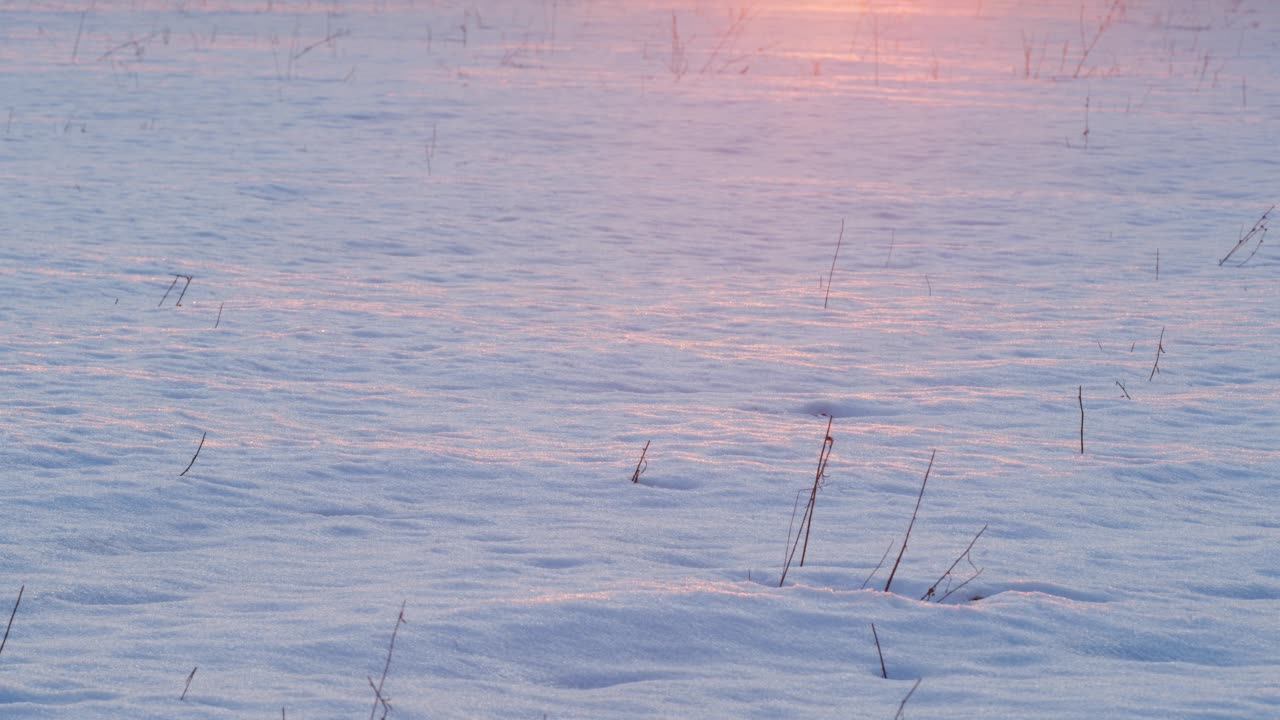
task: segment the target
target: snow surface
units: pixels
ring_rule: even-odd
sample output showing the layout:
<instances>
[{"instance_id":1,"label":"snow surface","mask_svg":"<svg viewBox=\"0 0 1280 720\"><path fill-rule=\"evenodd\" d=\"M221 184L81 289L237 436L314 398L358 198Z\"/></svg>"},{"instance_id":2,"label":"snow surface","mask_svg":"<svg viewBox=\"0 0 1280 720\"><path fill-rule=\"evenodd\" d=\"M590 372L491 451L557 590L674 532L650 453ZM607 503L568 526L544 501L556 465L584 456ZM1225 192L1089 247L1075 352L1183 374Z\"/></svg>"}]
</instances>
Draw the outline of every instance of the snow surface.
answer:
<instances>
[{"instance_id":1,"label":"snow surface","mask_svg":"<svg viewBox=\"0 0 1280 720\"><path fill-rule=\"evenodd\" d=\"M405 602L384 688L394 718L892 718L918 678L905 717L1064 718L1280 718L1279 249L1218 261L1277 198L1280 6L1259 0L1127 0L1113 2L757 2L746 15L709 0L125 1L0 1L0 332L1 613L26 587L0 660L0 716L7 718L330 718L366 716ZM835 446L816 503L807 560L778 587L793 510L811 486L829 417ZM983 571L942 603L918 600L986 525L945 591ZM891 592L883 592L933 450L937 457ZM637 485L628 482L648 441L647 466Z\"/></svg>"}]
</instances>

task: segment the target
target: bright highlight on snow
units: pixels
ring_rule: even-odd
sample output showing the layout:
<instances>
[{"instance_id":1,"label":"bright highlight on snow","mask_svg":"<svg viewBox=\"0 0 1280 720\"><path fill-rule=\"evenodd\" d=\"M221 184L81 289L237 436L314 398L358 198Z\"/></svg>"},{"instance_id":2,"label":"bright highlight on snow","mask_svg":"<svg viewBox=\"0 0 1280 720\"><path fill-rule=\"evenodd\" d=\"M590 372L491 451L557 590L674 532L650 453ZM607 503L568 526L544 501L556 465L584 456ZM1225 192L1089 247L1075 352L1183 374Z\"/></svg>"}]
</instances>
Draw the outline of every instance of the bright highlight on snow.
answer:
<instances>
[{"instance_id":1,"label":"bright highlight on snow","mask_svg":"<svg viewBox=\"0 0 1280 720\"><path fill-rule=\"evenodd\" d=\"M597 0L0 2L0 338L0 619L0 718L254 718L1274 718L1280 708L1280 554L1276 273L1280 254L1271 243L1280 7L1252 0L667 3Z\"/></svg>"}]
</instances>

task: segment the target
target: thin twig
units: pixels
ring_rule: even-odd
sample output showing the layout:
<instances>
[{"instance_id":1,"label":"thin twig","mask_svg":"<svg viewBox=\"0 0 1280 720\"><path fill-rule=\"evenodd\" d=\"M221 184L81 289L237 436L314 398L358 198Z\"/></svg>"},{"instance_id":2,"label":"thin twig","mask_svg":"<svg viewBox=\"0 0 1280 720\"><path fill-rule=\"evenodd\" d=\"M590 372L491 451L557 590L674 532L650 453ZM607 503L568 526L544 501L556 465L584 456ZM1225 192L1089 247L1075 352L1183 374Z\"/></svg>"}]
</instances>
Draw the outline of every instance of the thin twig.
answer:
<instances>
[{"instance_id":1,"label":"thin twig","mask_svg":"<svg viewBox=\"0 0 1280 720\"><path fill-rule=\"evenodd\" d=\"M877 565L864 581L859 588L864 590L874 576L882 566L895 541L891 540L885 552Z\"/></svg>"},{"instance_id":2,"label":"thin twig","mask_svg":"<svg viewBox=\"0 0 1280 720\"><path fill-rule=\"evenodd\" d=\"M894 717L894 720L904 720L904 712L905 706L920 684L922 680L922 678L916 681L911 689L903 699L900 704L897 712Z\"/></svg>"},{"instance_id":3,"label":"thin twig","mask_svg":"<svg viewBox=\"0 0 1280 720\"><path fill-rule=\"evenodd\" d=\"M830 434L833 418L829 418L828 425L821 450L814 483L810 490L809 499L800 520L799 527L804 529L803 535L797 530L793 541L791 531L795 526L795 508L798 507L799 494L797 494L796 506L793 507L792 522L789 526L787 542L788 550L784 559L784 564L779 583L779 587L783 586L787 574L797 552L801 547L802 538L804 548L802 552L800 565L803 566L817 493L822 486L829 457L834 441Z\"/></svg>"},{"instance_id":4,"label":"thin twig","mask_svg":"<svg viewBox=\"0 0 1280 720\"><path fill-rule=\"evenodd\" d=\"M225 302L219 304L220 305L216 321L215 322L215 330L220 326L220 320Z\"/></svg>"},{"instance_id":5,"label":"thin twig","mask_svg":"<svg viewBox=\"0 0 1280 720\"><path fill-rule=\"evenodd\" d=\"M305 47L292 55L292 60L298 60L313 50L328 43L332 43L335 40L350 35L350 30L346 29L339 29L339 30L328 33L324 38Z\"/></svg>"},{"instance_id":6,"label":"thin twig","mask_svg":"<svg viewBox=\"0 0 1280 720\"><path fill-rule=\"evenodd\" d=\"M922 483L913 514L904 538L901 548L884 589L885 592L889 592L894 577L905 552L913 526L917 516L918 512L936 454L936 448L931 454L931 458Z\"/></svg>"},{"instance_id":7,"label":"thin twig","mask_svg":"<svg viewBox=\"0 0 1280 720\"><path fill-rule=\"evenodd\" d=\"M87 11L83 11L80 16L77 32L70 61L75 64L77 61L78 50L87 13Z\"/></svg>"},{"instance_id":8,"label":"thin twig","mask_svg":"<svg viewBox=\"0 0 1280 720\"><path fill-rule=\"evenodd\" d=\"M887 672L881 648L881 645L875 627L874 623L871 623L871 627L873 634L882 672L882 678L888 679Z\"/></svg>"},{"instance_id":9,"label":"thin twig","mask_svg":"<svg viewBox=\"0 0 1280 720\"><path fill-rule=\"evenodd\" d=\"M1084 26L1084 4L1081 5L1080 16L1080 31L1082 47L1082 53L1072 77L1078 79L1090 54L1103 34L1112 26L1117 9L1123 12L1123 0L1114 0L1105 17L1100 20L1098 27L1091 39L1086 38Z\"/></svg>"},{"instance_id":10,"label":"thin twig","mask_svg":"<svg viewBox=\"0 0 1280 720\"><path fill-rule=\"evenodd\" d=\"M834 443L833 438L830 433L834 417L830 417L820 454L811 495L809 509L801 555L800 566L804 566L815 506L817 492L826 474L826 469Z\"/></svg>"},{"instance_id":11,"label":"thin twig","mask_svg":"<svg viewBox=\"0 0 1280 720\"><path fill-rule=\"evenodd\" d=\"M1258 240L1258 244L1248 258L1239 264L1242 265L1246 263L1254 256L1261 245L1264 237L1268 229L1267 225L1269 214L1277 206L1273 205L1254 223L1248 232L1242 232L1237 244L1219 261L1219 266L1223 265L1235 252L1248 243L1256 236Z\"/></svg>"},{"instance_id":12,"label":"thin twig","mask_svg":"<svg viewBox=\"0 0 1280 720\"><path fill-rule=\"evenodd\" d=\"M20 589L2 640L0 640L0 654L2 654L5 645L9 636L15 616L21 601L23 593L25 589L25 584L20 587Z\"/></svg>"},{"instance_id":13,"label":"thin twig","mask_svg":"<svg viewBox=\"0 0 1280 720\"><path fill-rule=\"evenodd\" d=\"M207 436L207 431L202 434L202 438L196 451L190 463L179 476L180 477L184 476L193 466L202 448Z\"/></svg>"},{"instance_id":14,"label":"thin twig","mask_svg":"<svg viewBox=\"0 0 1280 720\"><path fill-rule=\"evenodd\" d=\"M180 277L185 277L186 283L179 296L176 302L175 301L175 306L181 306L181 301L185 295L185 293L189 287L194 277L188 275Z\"/></svg>"},{"instance_id":15,"label":"thin twig","mask_svg":"<svg viewBox=\"0 0 1280 720\"><path fill-rule=\"evenodd\" d=\"M1165 331L1165 327L1162 327L1155 359L1151 373L1149 377L1149 382L1153 379L1155 374L1159 373L1158 363L1161 355L1165 353L1162 342Z\"/></svg>"},{"instance_id":16,"label":"thin twig","mask_svg":"<svg viewBox=\"0 0 1280 720\"><path fill-rule=\"evenodd\" d=\"M650 445L650 441L647 440L635 470L631 478L631 482L634 484L638 484L640 477L647 468L647 461L645 458L648 449Z\"/></svg>"},{"instance_id":17,"label":"thin twig","mask_svg":"<svg viewBox=\"0 0 1280 720\"><path fill-rule=\"evenodd\" d=\"M140 39L131 40L114 47L104 53L98 59L99 62L112 56L119 51L132 46L135 50L135 54L140 56L145 50L146 44L157 36L158 32L153 32Z\"/></svg>"},{"instance_id":18,"label":"thin twig","mask_svg":"<svg viewBox=\"0 0 1280 720\"><path fill-rule=\"evenodd\" d=\"M403 601L397 619L389 644L387 655L381 677L375 686L371 677L368 681L375 691L375 698L371 709L370 720L374 719L379 703L384 707L383 717L385 718L390 709L390 704L382 693L383 686L388 675L395 643L400 626L407 623L404 617L405 605L407 601Z\"/></svg>"},{"instance_id":19,"label":"thin twig","mask_svg":"<svg viewBox=\"0 0 1280 720\"><path fill-rule=\"evenodd\" d=\"M162 300L158 303L157 307L161 307L176 284L180 276L175 274L173 280L171 284L162 298Z\"/></svg>"},{"instance_id":20,"label":"thin twig","mask_svg":"<svg viewBox=\"0 0 1280 720\"><path fill-rule=\"evenodd\" d=\"M973 546L981 536L988 529L988 525L985 525L974 537L966 548L956 559L943 575L934 583L920 599L923 601L935 595L938 586L948 577L949 577L957 565L968 556Z\"/></svg>"},{"instance_id":21,"label":"thin twig","mask_svg":"<svg viewBox=\"0 0 1280 720\"><path fill-rule=\"evenodd\" d=\"M1078 398L1081 418L1080 425L1080 451L1083 456L1085 451L1084 448L1084 409L1082 397L1082 385L1078 387Z\"/></svg>"},{"instance_id":22,"label":"thin twig","mask_svg":"<svg viewBox=\"0 0 1280 720\"><path fill-rule=\"evenodd\" d=\"M944 601L952 594L958 591L982 574L985 568L979 568L973 575L943 595L938 601L940 603ZM979 596L972 599L981 599Z\"/></svg>"},{"instance_id":23,"label":"thin twig","mask_svg":"<svg viewBox=\"0 0 1280 720\"><path fill-rule=\"evenodd\" d=\"M841 245L845 227L845 219L842 218L838 240L827 282L826 294L824 298L824 309L827 309L828 305L832 278Z\"/></svg>"},{"instance_id":24,"label":"thin twig","mask_svg":"<svg viewBox=\"0 0 1280 720\"><path fill-rule=\"evenodd\" d=\"M183 691L180 697L180 700L184 701L197 670L198 670L198 666L193 668L193 669L186 680L186 683Z\"/></svg>"}]
</instances>

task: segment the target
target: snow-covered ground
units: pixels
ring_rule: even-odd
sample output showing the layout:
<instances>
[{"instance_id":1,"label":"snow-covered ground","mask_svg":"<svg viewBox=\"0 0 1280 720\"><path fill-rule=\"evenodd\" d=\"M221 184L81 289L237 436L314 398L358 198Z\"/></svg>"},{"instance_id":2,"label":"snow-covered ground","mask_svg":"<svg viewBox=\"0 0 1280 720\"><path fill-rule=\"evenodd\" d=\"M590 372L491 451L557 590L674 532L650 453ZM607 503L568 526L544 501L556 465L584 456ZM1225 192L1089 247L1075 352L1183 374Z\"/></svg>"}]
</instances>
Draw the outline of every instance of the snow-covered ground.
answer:
<instances>
[{"instance_id":1,"label":"snow-covered ground","mask_svg":"<svg viewBox=\"0 0 1280 720\"><path fill-rule=\"evenodd\" d=\"M1260 0L758 2L744 11L709 0L1 1L0 6L0 481L0 624L25 588L0 658L2 718L364 718L380 681L393 718L879 718L908 717L1061 718L1280 718L1280 292L1280 248L1253 243L1218 263L1280 195L1280 6ZM803 515L829 419L834 446L816 500L806 559L779 588L791 525ZM884 591L934 450L937 455L890 593ZM959 557L934 599L919 600ZM644 474L629 481L648 442Z\"/></svg>"}]
</instances>

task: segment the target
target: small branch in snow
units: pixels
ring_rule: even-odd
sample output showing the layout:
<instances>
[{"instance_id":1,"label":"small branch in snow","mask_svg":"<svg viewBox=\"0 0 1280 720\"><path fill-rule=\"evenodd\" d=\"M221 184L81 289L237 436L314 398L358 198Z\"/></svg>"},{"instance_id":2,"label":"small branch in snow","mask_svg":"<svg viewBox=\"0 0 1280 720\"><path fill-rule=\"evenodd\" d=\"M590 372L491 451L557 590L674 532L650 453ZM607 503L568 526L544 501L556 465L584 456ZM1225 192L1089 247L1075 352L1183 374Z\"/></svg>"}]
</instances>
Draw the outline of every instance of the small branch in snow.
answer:
<instances>
[{"instance_id":1,"label":"small branch in snow","mask_svg":"<svg viewBox=\"0 0 1280 720\"><path fill-rule=\"evenodd\" d=\"M119 51L129 48L133 48L135 56L139 58L144 55L148 43L160 34L154 31L140 39L131 40L120 44L110 49L101 55L98 59L98 62L112 57ZM78 43L76 49L78 51ZM79 38L79 32L77 38Z\"/></svg>"},{"instance_id":2,"label":"small branch in snow","mask_svg":"<svg viewBox=\"0 0 1280 720\"><path fill-rule=\"evenodd\" d=\"M650 445L650 441L647 441L642 451L642 453L631 478L631 482L634 484L638 484L640 477L647 468L648 463L645 457Z\"/></svg>"},{"instance_id":3,"label":"small branch in snow","mask_svg":"<svg viewBox=\"0 0 1280 720\"><path fill-rule=\"evenodd\" d=\"M404 617L405 601L401 606L389 644L385 664L379 681L375 684L372 678L368 678L369 683L375 694L373 705L371 709L370 720L373 720L380 704L384 710L380 718L385 719L391 710L389 700L382 692L389 670L396 639L400 626L407 623Z\"/></svg>"},{"instance_id":4,"label":"small branch in snow","mask_svg":"<svg viewBox=\"0 0 1280 720\"><path fill-rule=\"evenodd\" d=\"M972 567L972 561L970 557L970 553L977 541L989 526L985 525L974 537L966 548L956 559L948 569L927 591L920 599L923 601L933 598L937 591L938 586L950 577L958 564L963 560L970 558L970 564ZM954 591L949 591L937 600L939 602Z\"/></svg>"},{"instance_id":5,"label":"small branch in snow","mask_svg":"<svg viewBox=\"0 0 1280 720\"><path fill-rule=\"evenodd\" d=\"M813 484L810 491L809 499L793 540L790 525L788 533L788 549L780 579L779 587L783 586L787 574L798 549L801 555L800 566L803 567L807 550L807 546L810 534L817 493L826 477L826 469L834 443L831 431L834 417L829 417L828 424L821 449ZM792 519L794 527L794 508Z\"/></svg>"},{"instance_id":6,"label":"small branch in snow","mask_svg":"<svg viewBox=\"0 0 1280 720\"><path fill-rule=\"evenodd\" d=\"M1159 373L1158 363L1161 355L1165 353L1162 342L1165 331L1163 326L1158 343L1157 353L1156 354L1155 359L1151 373L1149 377L1149 382L1153 379L1155 374Z\"/></svg>"},{"instance_id":7,"label":"small branch in snow","mask_svg":"<svg viewBox=\"0 0 1280 720\"><path fill-rule=\"evenodd\" d=\"M185 476L185 475L193 466L202 448L207 436L207 431L202 434L202 438L196 451L188 466L180 473L179 477Z\"/></svg>"},{"instance_id":8,"label":"small branch in snow","mask_svg":"<svg viewBox=\"0 0 1280 720\"><path fill-rule=\"evenodd\" d=\"M169 295L179 279L185 279L186 283L183 288L178 299L175 304L180 306L182 298L193 279L193 276L174 273L173 281L156 307L161 307Z\"/></svg>"},{"instance_id":9,"label":"small branch in snow","mask_svg":"<svg viewBox=\"0 0 1280 720\"><path fill-rule=\"evenodd\" d=\"M14 619L22 598L23 593L25 589L25 585L22 585L19 592L5 632L2 640L0 640L0 653L2 653L10 633Z\"/></svg>"},{"instance_id":10,"label":"small branch in snow","mask_svg":"<svg viewBox=\"0 0 1280 720\"><path fill-rule=\"evenodd\" d=\"M889 592L892 582L906 550L910 535L917 517L918 512L936 454L936 448L931 454L929 464L924 477L911 520L908 527L900 550L885 586L884 592Z\"/></svg>"},{"instance_id":11,"label":"small branch in snow","mask_svg":"<svg viewBox=\"0 0 1280 720\"><path fill-rule=\"evenodd\" d=\"M215 323L214 329L218 328L220 324L220 320L225 302L219 304L220 305Z\"/></svg>"},{"instance_id":12,"label":"small branch in snow","mask_svg":"<svg viewBox=\"0 0 1280 720\"><path fill-rule=\"evenodd\" d=\"M344 28L327 33L324 38L309 45L303 48L292 55L292 60L296 61L315 49L326 44L331 44L338 39L350 35L350 30Z\"/></svg>"},{"instance_id":13,"label":"small branch in snow","mask_svg":"<svg viewBox=\"0 0 1280 720\"><path fill-rule=\"evenodd\" d=\"M922 681L922 678L916 681L911 689L903 699L900 704L897 712L894 717L894 720L905 720L904 710L907 702L912 696Z\"/></svg>"},{"instance_id":14,"label":"small branch in snow","mask_svg":"<svg viewBox=\"0 0 1280 720\"><path fill-rule=\"evenodd\" d=\"M1274 204L1261 216L1247 232L1242 232L1237 244L1218 262L1221 267L1238 250L1256 238L1257 244L1251 254L1238 265L1244 265L1253 257L1261 246L1264 237L1268 229L1267 224L1270 212L1276 208Z\"/></svg>"},{"instance_id":15,"label":"small branch in snow","mask_svg":"<svg viewBox=\"0 0 1280 720\"><path fill-rule=\"evenodd\" d=\"M1106 15L1099 20L1097 28L1089 38L1086 33L1084 19L1084 4L1081 5L1080 14L1080 31L1082 50L1079 60L1072 77L1079 78L1089 57L1099 40L1119 17L1125 14L1124 0L1114 0Z\"/></svg>"},{"instance_id":16,"label":"small branch in snow","mask_svg":"<svg viewBox=\"0 0 1280 720\"><path fill-rule=\"evenodd\" d=\"M1085 417L1082 396L1082 385L1078 387L1078 398L1080 410L1080 453L1083 455L1085 451L1084 448L1084 429Z\"/></svg>"},{"instance_id":17,"label":"small branch in snow","mask_svg":"<svg viewBox=\"0 0 1280 720\"><path fill-rule=\"evenodd\" d=\"M828 307L831 282L842 241L845 227L845 219L842 218L838 239L837 246L833 255L833 260L827 281L826 294L824 298L824 310Z\"/></svg>"},{"instance_id":18,"label":"small branch in snow","mask_svg":"<svg viewBox=\"0 0 1280 720\"><path fill-rule=\"evenodd\" d=\"M813 511L816 500L816 494L826 476L826 469L834 443L833 438L830 433L834 417L830 417L821 449L810 500L808 517L801 554L800 567L804 565L813 517Z\"/></svg>"},{"instance_id":19,"label":"small branch in snow","mask_svg":"<svg viewBox=\"0 0 1280 720\"><path fill-rule=\"evenodd\" d=\"M1125 388L1124 384L1117 380L1116 379L1116 384L1120 387L1126 399L1132 399L1128 393L1126 388Z\"/></svg>"},{"instance_id":20,"label":"small branch in snow","mask_svg":"<svg viewBox=\"0 0 1280 720\"><path fill-rule=\"evenodd\" d=\"M864 581L859 588L864 590L874 576L883 565L886 558L891 550L894 543L892 539L885 552L877 565Z\"/></svg>"},{"instance_id":21,"label":"small branch in snow","mask_svg":"<svg viewBox=\"0 0 1280 720\"><path fill-rule=\"evenodd\" d=\"M882 678L888 679L887 672L878 635L876 631L874 623L871 623L871 627L880 663L882 674Z\"/></svg>"},{"instance_id":22,"label":"small branch in snow","mask_svg":"<svg viewBox=\"0 0 1280 720\"><path fill-rule=\"evenodd\" d=\"M180 697L180 701L185 701L185 698L188 692L193 679L198 669L198 666L192 668L193 669L187 678L185 684L184 689Z\"/></svg>"}]
</instances>

